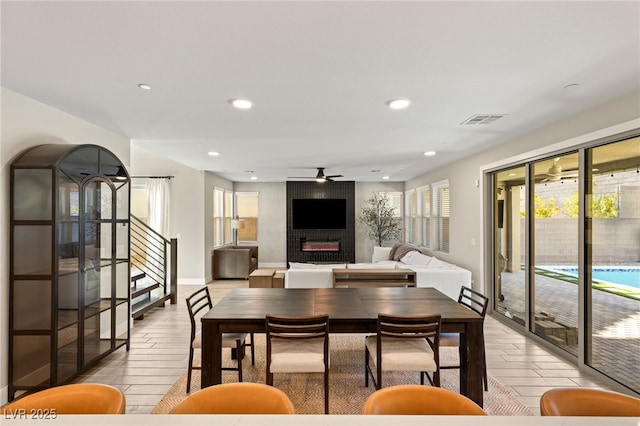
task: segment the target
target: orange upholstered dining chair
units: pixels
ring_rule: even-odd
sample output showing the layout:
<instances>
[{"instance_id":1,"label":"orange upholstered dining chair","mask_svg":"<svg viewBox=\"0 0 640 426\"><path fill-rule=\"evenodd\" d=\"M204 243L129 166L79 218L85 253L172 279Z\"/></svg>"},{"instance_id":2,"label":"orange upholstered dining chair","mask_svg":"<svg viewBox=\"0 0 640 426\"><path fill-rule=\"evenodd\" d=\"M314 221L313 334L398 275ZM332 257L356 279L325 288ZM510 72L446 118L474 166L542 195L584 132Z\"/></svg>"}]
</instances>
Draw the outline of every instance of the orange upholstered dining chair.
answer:
<instances>
[{"instance_id":1,"label":"orange upholstered dining chair","mask_svg":"<svg viewBox=\"0 0 640 426\"><path fill-rule=\"evenodd\" d=\"M195 392L170 411L170 414L294 414L293 404L286 394L277 388L264 384L245 382L238 382L211 386Z\"/></svg>"},{"instance_id":2,"label":"orange upholstered dining chair","mask_svg":"<svg viewBox=\"0 0 640 426\"><path fill-rule=\"evenodd\" d=\"M34 409L51 410L52 414L104 414L124 414L126 409L126 402L124 394L118 389L110 385L89 383L63 385L46 389L20 398L0 408L4 412L16 412L23 409L27 413Z\"/></svg>"},{"instance_id":3,"label":"orange upholstered dining chair","mask_svg":"<svg viewBox=\"0 0 640 426\"><path fill-rule=\"evenodd\" d=\"M640 417L640 399L616 392L604 390L588 388L559 388L547 391L540 397L540 411L542 416L593 416L616 417Z\"/></svg>"},{"instance_id":4,"label":"orange upholstered dining chair","mask_svg":"<svg viewBox=\"0 0 640 426\"><path fill-rule=\"evenodd\" d=\"M414 415L486 415L482 408L466 397L450 390L437 387L418 385L397 385L378 390L368 397L363 408L363 414Z\"/></svg>"}]
</instances>

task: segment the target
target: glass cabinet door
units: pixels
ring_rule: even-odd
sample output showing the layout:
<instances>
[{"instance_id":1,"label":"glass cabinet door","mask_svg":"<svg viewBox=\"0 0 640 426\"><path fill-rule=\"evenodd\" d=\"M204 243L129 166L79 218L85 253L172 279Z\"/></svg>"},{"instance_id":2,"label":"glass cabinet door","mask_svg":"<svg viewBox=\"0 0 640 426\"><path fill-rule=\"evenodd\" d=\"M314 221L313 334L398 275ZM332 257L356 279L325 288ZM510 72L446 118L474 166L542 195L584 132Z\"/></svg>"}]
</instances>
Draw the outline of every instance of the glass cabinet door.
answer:
<instances>
[{"instance_id":1,"label":"glass cabinet door","mask_svg":"<svg viewBox=\"0 0 640 426\"><path fill-rule=\"evenodd\" d=\"M83 277L84 285L84 342L83 347L84 351L83 364L89 363L95 358L111 348L113 337L111 318L113 314L112 298L114 293L113 270L116 261L112 250L113 228L113 218L111 213L114 209L114 187L107 181L100 179L94 179L85 184L83 188L83 203L84 231L83 235L84 261Z\"/></svg>"}]
</instances>

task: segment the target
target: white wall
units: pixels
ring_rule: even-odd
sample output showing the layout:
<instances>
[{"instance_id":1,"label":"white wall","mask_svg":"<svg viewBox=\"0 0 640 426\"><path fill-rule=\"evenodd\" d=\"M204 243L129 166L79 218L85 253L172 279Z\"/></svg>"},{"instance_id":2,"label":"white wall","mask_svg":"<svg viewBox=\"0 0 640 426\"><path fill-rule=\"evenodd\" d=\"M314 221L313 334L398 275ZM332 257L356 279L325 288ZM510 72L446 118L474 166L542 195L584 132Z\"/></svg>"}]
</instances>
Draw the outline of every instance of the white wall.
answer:
<instances>
[{"instance_id":1,"label":"white wall","mask_svg":"<svg viewBox=\"0 0 640 426\"><path fill-rule=\"evenodd\" d=\"M582 143L606 136L607 131L601 130L633 120L638 120L636 127L640 127L640 93L636 92L595 108L580 113L547 127L522 136L496 148L479 153L435 171L406 182L405 189L413 189L444 179L449 179L450 186L451 218L450 251L449 255L435 254L439 257L468 269L472 272L475 287L484 291L483 267L485 256L483 248L483 234L482 171L487 169L487 165L506 161L522 159L563 148L574 143ZM477 178L480 182L480 187L474 186ZM475 239L476 245L471 244L471 239Z\"/></svg>"},{"instance_id":2,"label":"white wall","mask_svg":"<svg viewBox=\"0 0 640 426\"><path fill-rule=\"evenodd\" d=\"M169 235L164 236L170 238L178 238L178 284L203 284L207 282L206 268L207 260L205 255L206 241L206 235L203 231L203 225L206 221L205 172L196 170L166 157L162 157L132 143L131 148L131 160L130 175L135 176L174 176L170 181L170 202ZM139 180L133 179L134 183Z\"/></svg>"},{"instance_id":3,"label":"white wall","mask_svg":"<svg viewBox=\"0 0 640 426\"><path fill-rule=\"evenodd\" d=\"M105 130L92 124L6 89L2 87L1 96L1 114L0 163L0 195L2 202L0 213L0 224L2 231L0 235L0 314L0 384L0 404L7 401L8 383L7 363L8 357L8 310L9 288L8 276L9 266L9 177L10 165L16 155L30 147L46 143L67 144L94 144L102 146L110 150L126 165L130 164L129 142L128 138Z\"/></svg>"}]
</instances>

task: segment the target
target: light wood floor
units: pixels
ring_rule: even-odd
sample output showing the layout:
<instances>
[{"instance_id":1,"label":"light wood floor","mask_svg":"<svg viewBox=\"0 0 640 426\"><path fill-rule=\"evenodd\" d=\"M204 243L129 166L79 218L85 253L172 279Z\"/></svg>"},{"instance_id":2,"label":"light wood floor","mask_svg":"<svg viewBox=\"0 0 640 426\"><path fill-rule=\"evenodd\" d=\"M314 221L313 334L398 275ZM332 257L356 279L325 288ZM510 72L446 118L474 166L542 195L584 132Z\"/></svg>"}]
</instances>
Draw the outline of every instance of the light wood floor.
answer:
<instances>
[{"instance_id":1,"label":"light wood floor","mask_svg":"<svg viewBox=\"0 0 640 426\"><path fill-rule=\"evenodd\" d=\"M157 309L145 315L143 320L134 321L131 334L131 348L129 352L121 349L105 358L101 363L79 378L75 382L99 382L114 385L125 393L127 401L127 413L148 414L177 379L186 372L188 356L190 326L184 298L200 286L178 285L178 303ZM546 390L557 387L589 386L607 388L595 379L582 373L570 364L491 317L487 315L485 327L488 373L506 386L519 400L539 414L539 397ZM247 281L223 280L209 284L214 302L224 296L230 289L249 286Z\"/></svg>"}]
</instances>

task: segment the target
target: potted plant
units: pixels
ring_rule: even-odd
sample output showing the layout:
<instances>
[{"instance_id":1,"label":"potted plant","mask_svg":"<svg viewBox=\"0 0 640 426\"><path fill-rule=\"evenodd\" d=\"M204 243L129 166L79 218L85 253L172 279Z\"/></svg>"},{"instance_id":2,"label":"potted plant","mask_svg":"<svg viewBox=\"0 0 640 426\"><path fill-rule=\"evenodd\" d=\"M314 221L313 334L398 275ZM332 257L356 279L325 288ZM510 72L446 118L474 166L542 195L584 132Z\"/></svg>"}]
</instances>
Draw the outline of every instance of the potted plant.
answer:
<instances>
[{"instance_id":1,"label":"potted plant","mask_svg":"<svg viewBox=\"0 0 640 426\"><path fill-rule=\"evenodd\" d=\"M374 193L370 198L366 200L365 205L361 210L359 218L360 222L365 225L367 236L373 239L378 246L382 246L383 242L391 240L397 240L401 238L401 218L396 216L395 211L390 202L389 197L384 194Z\"/></svg>"}]
</instances>

